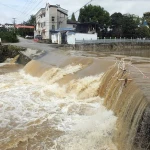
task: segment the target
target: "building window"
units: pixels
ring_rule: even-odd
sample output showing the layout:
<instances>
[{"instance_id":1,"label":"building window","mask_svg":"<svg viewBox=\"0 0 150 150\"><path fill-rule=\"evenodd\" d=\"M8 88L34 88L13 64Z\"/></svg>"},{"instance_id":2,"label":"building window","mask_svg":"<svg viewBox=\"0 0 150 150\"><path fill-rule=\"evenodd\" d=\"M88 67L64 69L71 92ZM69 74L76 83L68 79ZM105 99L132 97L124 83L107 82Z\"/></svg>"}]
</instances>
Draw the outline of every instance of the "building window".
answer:
<instances>
[{"instance_id":1,"label":"building window","mask_svg":"<svg viewBox=\"0 0 150 150\"><path fill-rule=\"evenodd\" d=\"M52 22L56 21L55 20L55 17L52 17Z\"/></svg>"},{"instance_id":2,"label":"building window","mask_svg":"<svg viewBox=\"0 0 150 150\"><path fill-rule=\"evenodd\" d=\"M41 27L45 27L46 23L44 22L42 22L41 25Z\"/></svg>"},{"instance_id":3,"label":"building window","mask_svg":"<svg viewBox=\"0 0 150 150\"><path fill-rule=\"evenodd\" d=\"M55 30L55 25L52 25L52 30Z\"/></svg>"}]
</instances>

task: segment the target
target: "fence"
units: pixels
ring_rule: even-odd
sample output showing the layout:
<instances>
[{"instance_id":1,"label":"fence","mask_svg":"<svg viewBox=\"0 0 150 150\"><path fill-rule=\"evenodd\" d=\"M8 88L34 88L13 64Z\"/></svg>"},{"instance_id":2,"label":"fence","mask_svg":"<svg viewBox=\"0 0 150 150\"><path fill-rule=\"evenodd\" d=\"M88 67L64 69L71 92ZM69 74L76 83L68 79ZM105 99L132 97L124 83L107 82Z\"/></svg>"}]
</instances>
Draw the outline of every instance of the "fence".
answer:
<instances>
[{"instance_id":1,"label":"fence","mask_svg":"<svg viewBox=\"0 0 150 150\"><path fill-rule=\"evenodd\" d=\"M150 40L146 39L139 39L141 38L137 39L131 39L133 38L129 39L124 39L126 38L122 39L124 38L116 39L107 39L103 38L105 39L91 40L93 39L89 40L83 40L85 39L81 40L75 40L75 44L103 44L107 43L105 44L114 43L150 43Z\"/></svg>"}]
</instances>

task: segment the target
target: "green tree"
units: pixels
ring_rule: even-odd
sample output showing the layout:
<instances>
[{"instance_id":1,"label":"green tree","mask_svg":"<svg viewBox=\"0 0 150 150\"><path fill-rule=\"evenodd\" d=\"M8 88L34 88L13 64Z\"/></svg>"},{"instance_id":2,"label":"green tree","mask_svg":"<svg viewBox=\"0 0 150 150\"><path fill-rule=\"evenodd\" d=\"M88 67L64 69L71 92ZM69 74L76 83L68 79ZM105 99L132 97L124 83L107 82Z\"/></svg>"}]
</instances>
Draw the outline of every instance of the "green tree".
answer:
<instances>
[{"instance_id":1,"label":"green tree","mask_svg":"<svg viewBox=\"0 0 150 150\"><path fill-rule=\"evenodd\" d=\"M110 16L111 26L112 32L112 36L117 37L118 37L118 38L122 36L122 29L123 19L123 15L120 13L115 13Z\"/></svg>"},{"instance_id":2,"label":"green tree","mask_svg":"<svg viewBox=\"0 0 150 150\"><path fill-rule=\"evenodd\" d=\"M71 21L76 21L76 19L74 14L73 12L71 19Z\"/></svg>"},{"instance_id":3,"label":"green tree","mask_svg":"<svg viewBox=\"0 0 150 150\"><path fill-rule=\"evenodd\" d=\"M131 37L133 38L136 37L136 30L139 24L140 23L136 20L138 19L134 17L136 16L129 14L125 14L124 16L123 14L122 28L123 36L128 38L132 38Z\"/></svg>"},{"instance_id":4,"label":"green tree","mask_svg":"<svg viewBox=\"0 0 150 150\"><path fill-rule=\"evenodd\" d=\"M150 29L148 27L144 26L139 26L141 27L137 28L136 33L137 37L146 38L150 37Z\"/></svg>"},{"instance_id":5,"label":"green tree","mask_svg":"<svg viewBox=\"0 0 150 150\"><path fill-rule=\"evenodd\" d=\"M100 6L88 5L81 9L80 10L78 21L83 22L81 23L88 22L95 22L99 23L99 25L102 30L107 28L110 23L110 18L109 13Z\"/></svg>"},{"instance_id":6,"label":"green tree","mask_svg":"<svg viewBox=\"0 0 150 150\"><path fill-rule=\"evenodd\" d=\"M23 23L26 25L35 25L36 23L36 19L35 15L31 15L29 19L30 20L28 20L25 22Z\"/></svg>"}]
</instances>

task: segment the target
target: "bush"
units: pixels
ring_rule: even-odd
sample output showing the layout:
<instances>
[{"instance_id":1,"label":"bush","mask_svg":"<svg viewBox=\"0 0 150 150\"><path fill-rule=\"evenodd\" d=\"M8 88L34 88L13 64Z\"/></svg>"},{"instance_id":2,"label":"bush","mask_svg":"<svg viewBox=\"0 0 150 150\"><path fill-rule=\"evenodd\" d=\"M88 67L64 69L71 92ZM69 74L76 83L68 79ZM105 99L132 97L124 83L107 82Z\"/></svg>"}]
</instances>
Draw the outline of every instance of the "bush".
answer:
<instances>
[{"instance_id":1,"label":"bush","mask_svg":"<svg viewBox=\"0 0 150 150\"><path fill-rule=\"evenodd\" d=\"M0 37L3 43L4 42L9 42L14 43L19 41L16 34L12 31L8 31L4 29L2 30L0 30Z\"/></svg>"}]
</instances>

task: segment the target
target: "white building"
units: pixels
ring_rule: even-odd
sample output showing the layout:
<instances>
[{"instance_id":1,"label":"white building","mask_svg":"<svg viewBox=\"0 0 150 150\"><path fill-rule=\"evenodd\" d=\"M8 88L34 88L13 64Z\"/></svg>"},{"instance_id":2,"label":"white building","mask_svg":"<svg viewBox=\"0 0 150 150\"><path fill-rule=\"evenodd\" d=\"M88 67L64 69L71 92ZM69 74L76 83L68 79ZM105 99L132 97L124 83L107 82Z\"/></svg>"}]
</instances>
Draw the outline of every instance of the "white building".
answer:
<instances>
[{"instance_id":1,"label":"white building","mask_svg":"<svg viewBox=\"0 0 150 150\"><path fill-rule=\"evenodd\" d=\"M67 28L69 28L76 29L76 27L79 22L75 21L67 20Z\"/></svg>"},{"instance_id":2,"label":"white building","mask_svg":"<svg viewBox=\"0 0 150 150\"><path fill-rule=\"evenodd\" d=\"M4 27L7 29L14 28L14 24L11 24L5 23Z\"/></svg>"},{"instance_id":3,"label":"white building","mask_svg":"<svg viewBox=\"0 0 150 150\"><path fill-rule=\"evenodd\" d=\"M36 29L34 33L34 36L38 35L42 35L42 38L45 39L51 39L50 31L52 30L56 30L60 28L63 28L67 26L67 21L68 11L60 7L60 5L51 5L48 3L47 3L45 8L41 8L36 14Z\"/></svg>"}]
</instances>

